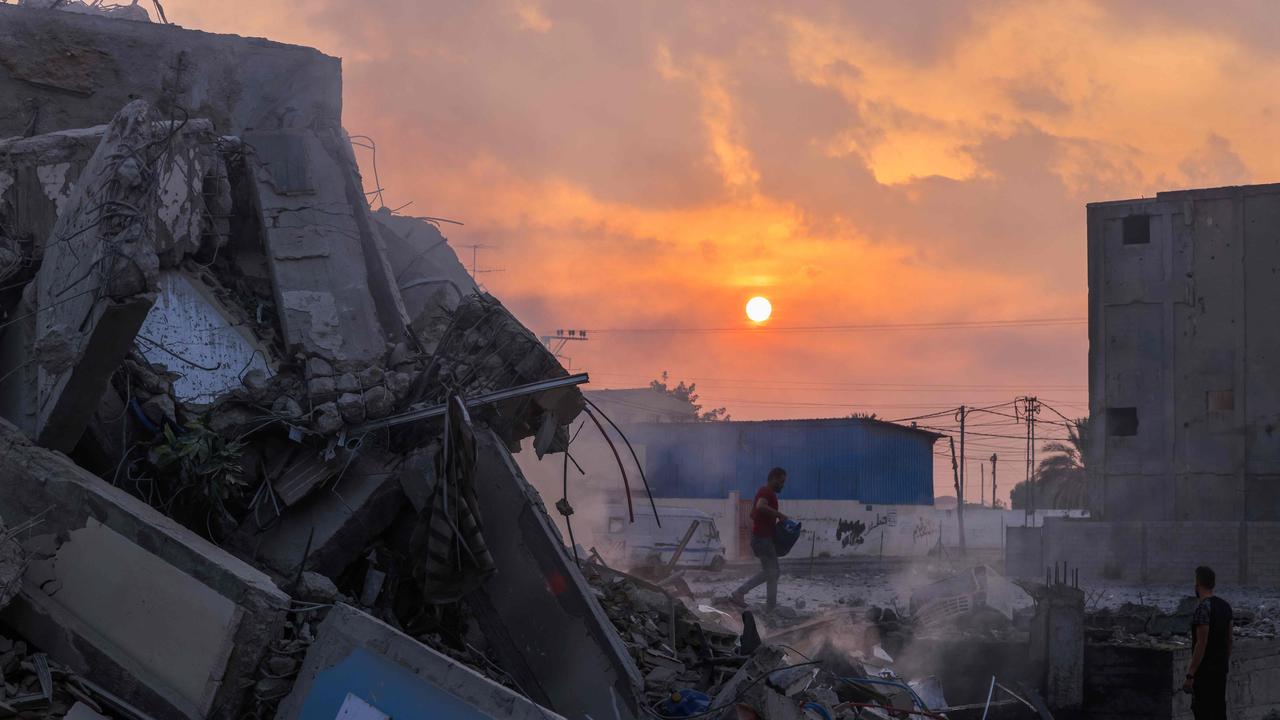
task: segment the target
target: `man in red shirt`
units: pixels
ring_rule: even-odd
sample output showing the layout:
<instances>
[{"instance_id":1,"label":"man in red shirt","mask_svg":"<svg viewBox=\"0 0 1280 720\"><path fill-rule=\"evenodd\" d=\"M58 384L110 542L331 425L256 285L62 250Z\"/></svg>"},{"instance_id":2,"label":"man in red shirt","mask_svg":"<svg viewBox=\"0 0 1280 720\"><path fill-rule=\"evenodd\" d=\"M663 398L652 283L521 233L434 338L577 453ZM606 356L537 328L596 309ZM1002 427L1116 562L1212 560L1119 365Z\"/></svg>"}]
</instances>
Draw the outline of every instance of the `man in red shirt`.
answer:
<instances>
[{"instance_id":1,"label":"man in red shirt","mask_svg":"<svg viewBox=\"0 0 1280 720\"><path fill-rule=\"evenodd\" d=\"M745 594L761 584L767 583L767 610L771 612L776 606L778 581L780 574L777 554L774 543L774 531L776 523L787 521L787 516L780 512L777 494L783 490L787 477L785 470L777 466L768 473L766 484L759 489L755 496L751 513L752 523L751 549L761 564L761 571L750 578L731 595L732 602L746 606Z\"/></svg>"}]
</instances>

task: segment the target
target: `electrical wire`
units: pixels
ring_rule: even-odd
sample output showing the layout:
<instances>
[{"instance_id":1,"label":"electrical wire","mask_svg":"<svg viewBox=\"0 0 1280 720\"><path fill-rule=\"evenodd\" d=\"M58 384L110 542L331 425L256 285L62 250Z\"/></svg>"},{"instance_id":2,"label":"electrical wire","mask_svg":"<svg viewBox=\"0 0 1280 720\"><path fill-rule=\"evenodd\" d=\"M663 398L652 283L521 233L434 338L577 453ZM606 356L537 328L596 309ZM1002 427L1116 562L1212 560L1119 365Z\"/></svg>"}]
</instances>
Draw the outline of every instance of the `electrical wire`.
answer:
<instances>
[{"instance_id":1,"label":"electrical wire","mask_svg":"<svg viewBox=\"0 0 1280 720\"><path fill-rule=\"evenodd\" d=\"M626 496L630 522L634 524L635 520L633 502L628 477L620 456L615 445L604 428L589 407L585 407L584 411L600 431L614 455L622 476Z\"/></svg>"},{"instance_id":2,"label":"electrical wire","mask_svg":"<svg viewBox=\"0 0 1280 720\"><path fill-rule=\"evenodd\" d=\"M870 331L917 330L983 329L1018 327L1054 327L1066 325L1084 325L1088 323L1088 317L1067 317L1063 318L1032 318L964 321L947 321L912 323L837 324L829 325L788 326L772 325L725 327L610 328L588 329L592 333L690 333L702 334L756 332L786 333L791 332L847 332Z\"/></svg>"},{"instance_id":3,"label":"electrical wire","mask_svg":"<svg viewBox=\"0 0 1280 720\"><path fill-rule=\"evenodd\" d=\"M641 462L629 440L618 425L597 405L588 397L584 396L584 400L610 424L623 440L627 447L636 465L651 506L657 526L661 528L661 522L657 507Z\"/></svg>"}]
</instances>

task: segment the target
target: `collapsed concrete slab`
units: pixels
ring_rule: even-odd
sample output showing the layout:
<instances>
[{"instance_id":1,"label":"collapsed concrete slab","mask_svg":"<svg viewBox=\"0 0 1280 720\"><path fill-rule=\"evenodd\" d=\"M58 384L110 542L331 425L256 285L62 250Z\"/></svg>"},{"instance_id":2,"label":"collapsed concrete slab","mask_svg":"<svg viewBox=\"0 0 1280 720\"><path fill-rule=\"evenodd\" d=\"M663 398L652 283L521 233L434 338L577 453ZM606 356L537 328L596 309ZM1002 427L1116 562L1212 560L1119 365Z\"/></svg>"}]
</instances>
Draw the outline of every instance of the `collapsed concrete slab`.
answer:
<instances>
[{"instance_id":1,"label":"collapsed concrete slab","mask_svg":"<svg viewBox=\"0 0 1280 720\"><path fill-rule=\"evenodd\" d=\"M29 290L30 324L14 326L8 335L14 342L24 329L29 330L28 376L34 379L35 394L29 431L45 446L65 451L74 447L116 367L122 361L152 305L162 256L180 257L200 243L202 205L196 205L207 163L195 137L180 126L158 122L146 102L135 101L120 111L106 129L73 194L59 214L45 245L40 267ZM207 124L196 124L194 132L209 132Z\"/></svg>"},{"instance_id":2,"label":"collapsed concrete slab","mask_svg":"<svg viewBox=\"0 0 1280 720\"><path fill-rule=\"evenodd\" d=\"M421 337L424 346L435 344L430 370L419 381L420 387L431 390L418 393L415 398L443 404L442 388L453 388L470 397L569 375L555 356L491 294L480 293L467 296L448 317L447 329L437 338ZM556 430L554 440L542 449L561 449L567 445L566 427L583 409L585 401L576 387L565 387L500 401L475 414L507 441L509 449L518 450L520 440L534 435L552 418L550 423Z\"/></svg>"},{"instance_id":3,"label":"collapsed concrete slab","mask_svg":"<svg viewBox=\"0 0 1280 720\"><path fill-rule=\"evenodd\" d=\"M140 501L80 469L64 456L36 446L10 423L0 420L0 513L12 523L39 516L40 523L23 542L33 559L19 595L0 615L1 620L49 653L51 657L148 713L160 718L237 717L245 694L237 679L250 676L282 622L288 599L267 576L206 541Z\"/></svg>"},{"instance_id":4,"label":"collapsed concrete slab","mask_svg":"<svg viewBox=\"0 0 1280 720\"><path fill-rule=\"evenodd\" d=\"M277 518L265 508L260 508L246 524L237 542L254 560L287 577L293 577L305 560L305 568L334 578L363 554L370 541L388 528L395 519L396 511L406 502L399 481L389 466L395 463L394 459L372 453L358 456L349 462L344 458L335 459L330 466L320 463L301 463L328 484L314 491Z\"/></svg>"},{"instance_id":5,"label":"collapsed concrete slab","mask_svg":"<svg viewBox=\"0 0 1280 720\"><path fill-rule=\"evenodd\" d=\"M246 133L242 138L252 153L256 203L262 219L263 243L274 281L285 343L332 361L369 365L386 353L386 342L406 339L408 319L392 283L380 237L373 235L363 195L354 198L350 180L356 176L354 159L345 157L340 146L349 144L335 132L318 133L309 129Z\"/></svg>"},{"instance_id":6,"label":"collapsed concrete slab","mask_svg":"<svg viewBox=\"0 0 1280 720\"><path fill-rule=\"evenodd\" d=\"M427 219L396 215L385 207L372 214L385 246L388 260L395 271L395 280L420 341L424 343L423 352L433 353L436 347L430 340L439 338L440 324L447 324L447 313L457 307L464 297L477 292L478 288L437 226Z\"/></svg>"},{"instance_id":7,"label":"collapsed concrete slab","mask_svg":"<svg viewBox=\"0 0 1280 720\"><path fill-rule=\"evenodd\" d=\"M136 99L145 99L171 118L205 117L223 134L238 134L246 130L320 126L337 127L341 116L341 61L312 49L259 39L192 31L174 25L126 22L103 17L0 4L0 137L23 136L104 124L123 106Z\"/></svg>"},{"instance_id":8,"label":"collapsed concrete slab","mask_svg":"<svg viewBox=\"0 0 1280 720\"><path fill-rule=\"evenodd\" d=\"M431 708L431 716L465 720L487 718L509 718L535 720L555 720L561 717L428 647L367 614L340 603L329 612L307 654L291 694L280 706L276 720L327 720L334 717L405 718L422 716L424 709ZM350 712L358 708L363 714L343 715L344 709Z\"/></svg>"},{"instance_id":9,"label":"collapsed concrete slab","mask_svg":"<svg viewBox=\"0 0 1280 720\"><path fill-rule=\"evenodd\" d=\"M564 545L535 490L524 479L501 439L492 430L477 430L478 460L474 483L486 530L485 538L498 570L492 579L466 599L500 663L529 695L568 717L631 718L641 715L637 700L644 685L640 672Z\"/></svg>"}]
</instances>

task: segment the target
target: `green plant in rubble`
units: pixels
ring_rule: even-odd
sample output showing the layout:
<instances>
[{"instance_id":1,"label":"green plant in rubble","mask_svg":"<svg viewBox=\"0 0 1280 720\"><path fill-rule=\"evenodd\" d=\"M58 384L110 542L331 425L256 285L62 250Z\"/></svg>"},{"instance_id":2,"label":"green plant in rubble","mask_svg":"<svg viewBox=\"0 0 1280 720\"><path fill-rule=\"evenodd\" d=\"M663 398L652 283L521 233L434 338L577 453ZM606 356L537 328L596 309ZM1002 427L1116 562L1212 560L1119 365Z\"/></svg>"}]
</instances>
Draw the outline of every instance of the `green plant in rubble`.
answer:
<instances>
[{"instance_id":1,"label":"green plant in rubble","mask_svg":"<svg viewBox=\"0 0 1280 720\"><path fill-rule=\"evenodd\" d=\"M183 433L175 433L171 426L166 425L161 436L149 451L149 460L159 476L166 479L171 490L167 504L173 506L165 509L172 514L181 509L207 508L221 519L235 521L227 505L241 499L249 485L243 478L240 460L244 443L226 439L197 422L190 422Z\"/></svg>"}]
</instances>

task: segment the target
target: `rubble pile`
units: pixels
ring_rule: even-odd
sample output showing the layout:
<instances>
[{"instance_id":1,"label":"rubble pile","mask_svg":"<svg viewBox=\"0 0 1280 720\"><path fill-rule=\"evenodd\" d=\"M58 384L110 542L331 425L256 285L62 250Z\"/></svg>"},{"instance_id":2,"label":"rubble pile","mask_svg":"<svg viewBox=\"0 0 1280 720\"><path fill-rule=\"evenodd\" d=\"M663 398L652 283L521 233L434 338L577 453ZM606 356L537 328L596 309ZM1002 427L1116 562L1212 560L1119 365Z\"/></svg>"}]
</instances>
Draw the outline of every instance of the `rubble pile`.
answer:
<instances>
[{"instance_id":1,"label":"rubble pile","mask_svg":"<svg viewBox=\"0 0 1280 720\"><path fill-rule=\"evenodd\" d=\"M1088 637L1091 641L1136 646L1173 648L1189 646L1191 621L1198 599L1194 597L1183 598L1172 612L1163 612L1158 606L1127 602L1113 608L1098 609L1086 615ZM1277 638L1277 618L1269 612L1274 610L1264 603L1255 608L1241 607L1233 609L1233 633L1237 638L1272 639Z\"/></svg>"},{"instance_id":2,"label":"rubble pile","mask_svg":"<svg viewBox=\"0 0 1280 720\"><path fill-rule=\"evenodd\" d=\"M433 221L370 208L349 135L341 127L341 66L314 50L145 22L146 14L99 11L96 3L0 5L0 109L0 219L0 513L12 530L0 536L0 620L18 639L3 650L5 710L63 717L75 701L114 717L294 717L289 696L345 682L354 689L367 674L318 683L369 651L380 661L438 667L425 682L490 714L638 716L643 679L604 619L565 604L592 602L550 520L527 522L528 513L546 513L510 458L529 439L541 454L567 448L567 428L582 409L581 383L493 296L476 287ZM522 627L579 627L585 663L560 681L542 661L546 640L514 639ZM549 586L524 568L561 578L533 626L507 598ZM113 692L119 708L94 699Z\"/></svg>"},{"instance_id":3,"label":"rubble pile","mask_svg":"<svg viewBox=\"0 0 1280 720\"><path fill-rule=\"evenodd\" d=\"M3 691L0 695L0 711L8 717L35 718L66 715L77 704L96 713L102 713L104 700L99 695L100 691L43 653L34 651L23 641L0 636L0 675L3 679Z\"/></svg>"},{"instance_id":4,"label":"rubble pile","mask_svg":"<svg viewBox=\"0 0 1280 720\"><path fill-rule=\"evenodd\" d=\"M582 570L644 676L649 717L870 718L896 717L895 711L910 710L933 716L924 694L932 699L934 709L945 709L945 700L932 677L910 684L895 674L892 657L878 642L883 635L906 643L909 623L891 609L870 608L818 614L790 613L768 616L768 627L749 610L741 613L741 618L705 604L682 591L681 582L657 584L588 561Z\"/></svg>"}]
</instances>

